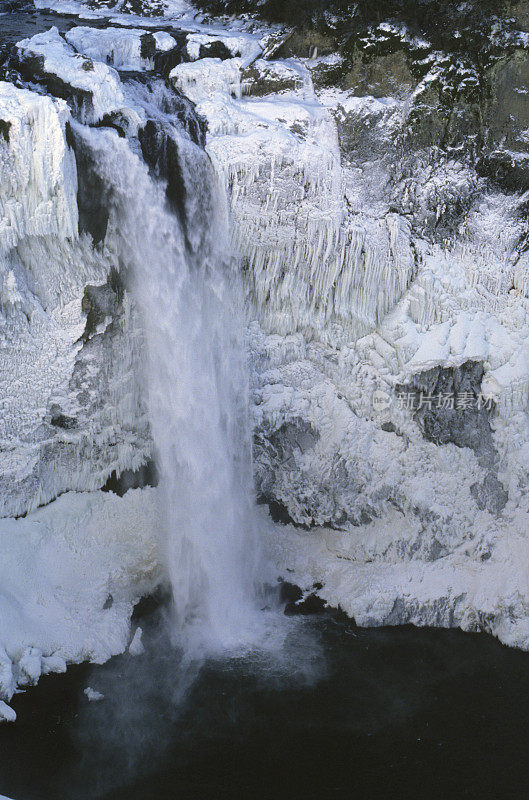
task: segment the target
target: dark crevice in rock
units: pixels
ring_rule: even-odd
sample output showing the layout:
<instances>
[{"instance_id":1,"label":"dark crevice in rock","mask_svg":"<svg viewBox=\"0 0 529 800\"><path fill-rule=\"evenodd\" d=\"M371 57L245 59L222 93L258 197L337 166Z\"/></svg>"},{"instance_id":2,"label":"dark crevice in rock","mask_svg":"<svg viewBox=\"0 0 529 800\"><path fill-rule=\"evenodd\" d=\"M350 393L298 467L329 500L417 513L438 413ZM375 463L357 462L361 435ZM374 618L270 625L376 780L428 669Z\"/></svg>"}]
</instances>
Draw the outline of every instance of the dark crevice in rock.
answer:
<instances>
[{"instance_id":1,"label":"dark crevice in rock","mask_svg":"<svg viewBox=\"0 0 529 800\"><path fill-rule=\"evenodd\" d=\"M123 288L120 277L116 271L112 270L106 284L100 286L86 285L82 303L82 311L87 314L86 325L81 340L85 343L107 319L114 319L119 315L123 294Z\"/></svg>"},{"instance_id":2,"label":"dark crevice in rock","mask_svg":"<svg viewBox=\"0 0 529 800\"><path fill-rule=\"evenodd\" d=\"M284 611L285 615L291 616L296 615L309 615L322 613L326 610L327 606L326 602L315 593L322 588L322 584L316 584L312 587L313 591L304 593L297 585L281 580L279 598L281 603L285 605Z\"/></svg>"},{"instance_id":3,"label":"dark crevice in rock","mask_svg":"<svg viewBox=\"0 0 529 800\"><path fill-rule=\"evenodd\" d=\"M131 489L143 488L148 486L155 487L158 485L158 471L155 463L152 459L147 462L137 470L124 470L118 475L116 471L112 472L102 489L105 492L112 492L121 497Z\"/></svg>"},{"instance_id":4,"label":"dark crevice in rock","mask_svg":"<svg viewBox=\"0 0 529 800\"><path fill-rule=\"evenodd\" d=\"M153 33L146 33L141 36L140 41L140 54L142 58L146 60L154 57L157 51L157 47L156 40Z\"/></svg>"},{"instance_id":5,"label":"dark crevice in rock","mask_svg":"<svg viewBox=\"0 0 529 800\"><path fill-rule=\"evenodd\" d=\"M177 46L166 51L159 51L154 54L153 58L155 71L163 76L167 77L173 68L187 59L183 55L182 46Z\"/></svg>"},{"instance_id":6,"label":"dark crevice in rock","mask_svg":"<svg viewBox=\"0 0 529 800\"><path fill-rule=\"evenodd\" d=\"M505 507L508 501L508 493L493 471L489 471L481 483L475 483L470 488L471 493L475 500L480 510L486 510L493 514L499 514Z\"/></svg>"},{"instance_id":7,"label":"dark crevice in rock","mask_svg":"<svg viewBox=\"0 0 529 800\"><path fill-rule=\"evenodd\" d=\"M114 111L102 116L100 121L96 123L93 127L100 128L111 128L115 130L121 138L126 138L129 127L129 121L125 115L118 111Z\"/></svg>"},{"instance_id":8,"label":"dark crevice in rock","mask_svg":"<svg viewBox=\"0 0 529 800\"><path fill-rule=\"evenodd\" d=\"M210 58L217 58L222 60L226 60L232 58L232 54L223 42L219 41L215 41L208 44L201 44L199 50L199 59Z\"/></svg>"},{"instance_id":9,"label":"dark crevice in rock","mask_svg":"<svg viewBox=\"0 0 529 800\"><path fill-rule=\"evenodd\" d=\"M286 506L279 500L273 497L268 497L262 494L257 497L257 505L267 505L272 519L275 523L286 525L292 525L297 528L305 530L309 530L310 526L296 522L290 515Z\"/></svg>"},{"instance_id":10,"label":"dark crevice in rock","mask_svg":"<svg viewBox=\"0 0 529 800\"><path fill-rule=\"evenodd\" d=\"M63 495L68 493L71 490L67 489L66 490L58 492L45 502L39 504L23 512L24 513L14 515L13 519L17 520L26 518L28 514L30 514L39 509L44 508L48 506Z\"/></svg>"},{"instance_id":11,"label":"dark crevice in rock","mask_svg":"<svg viewBox=\"0 0 529 800\"><path fill-rule=\"evenodd\" d=\"M480 177L487 178L492 186L509 194L529 191L529 155L511 152L507 150L494 150L493 152L483 155L477 162L476 168Z\"/></svg>"},{"instance_id":12,"label":"dark crevice in rock","mask_svg":"<svg viewBox=\"0 0 529 800\"><path fill-rule=\"evenodd\" d=\"M180 221L184 233L187 237L186 187L180 159L180 143L174 135L172 126L162 119L151 119L137 132L143 157L153 176L166 181L166 195L168 206ZM196 113L194 104L173 90L168 95L164 95L161 110L164 114L175 117L193 143L202 148L205 147L206 124Z\"/></svg>"},{"instance_id":13,"label":"dark crevice in rock","mask_svg":"<svg viewBox=\"0 0 529 800\"><path fill-rule=\"evenodd\" d=\"M170 128L163 123L150 119L139 131L138 135L144 160L150 168L154 175L167 181L166 195L168 204L171 209L178 217L184 231L186 227L186 189L180 164L178 142L171 132Z\"/></svg>"},{"instance_id":14,"label":"dark crevice in rock","mask_svg":"<svg viewBox=\"0 0 529 800\"><path fill-rule=\"evenodd\" d=\"M497 457L493 442L490 419L494 412L493 404L487 404L481 395L481 387L484 371L482 362L468 361L458 367L444 369L440 367L415 375L409 384L396 386L397 392L411 398L411 407L415 409L414 416L426 439L440 445L452 443L459 447L467 447L473 450L483 466L494 466Z\"/></svg>"},{"instance_id":15,"label":"dark crevice in rock","mask_svg":"<svg viewBox=\"0 0 529 800\"><path fill-rule=\"evenodd\" d=\"M154 64L155 71L165 76L176 66L181 63L189 60L186 51L187 34L183 32L177 32L171 29L169 33L175 39L177 43L173 48L165 51L161 51L157 49L156 39L152 33L143 34L140 41L141 51L141 57L144 59L152 59Z\"/></svg>"},{"instance_id":16,"label":"dark crevice in rock","mask_svg":"<svg viewBox=\"0 0 529 800\"><path fill-rule=\"evenodd\" d=\"M151 593L142 597L134 607L131 619L132 623L137 623L150 617L164 609L168 608L171 602L172 595L169 587L164 585L160 585Z\"/></svg>"},{"instance_id":17,"label":"dark crevice in rock","mask_svg":"<svg viewBox=\"0 0 529 800\"><path fill-rule=\"evenodd\" d=\"M102 243L106 235L109 217L108 207L112 190L100 175L97 162L92 151L81 136L76 133L72 126L67 126L67 140L70 147L74 150L76 158L78 185L77 197L79 214L79 233L87 232L91 235L95 245Z\"/></svg>"},{"instance_id":18,"label":"dark crevice in rock","mask_svg":"<svg viewBox=\"0 0 529 800\"><path fill-rule=\"evenodd\" d=\"M50 409L51 417L50 421L52 426L64 429L65 430L71 430L77 427L78 423L76 418L63 413L58 405L52 405Z\"/></svg>"},{"instance_id":19,"label":"dark crevice in rock","mask_svg":"<svg viewBox=\"0 0 529 800\"><path fill-rule=\"evenodd\" d=\"M293 519L288 508L281 499L276 497L274 488L275 480L275 472L277 468L298 470L296 456L313 447L320 438L320 434L308 423L299 417L283 424L280 428L266 435L256 434L254 438L254 451L256 460L268 465L260 479L257 488L258 499L259 503L268 505L271 517L276 522L283 524L291 524L299 528L307 530L311 528L311 524ZM306 516L311 517L310 509L306 509Z\"/></svg>"},{"instance_id":20,"label":"dark crevice in rock","mask_svg":"<svg viewBox=\"0 0 529 800\"><path fill-rule=\"evenodd\" d=\"M285 607L284 612L286 616L303 615L310 615L323 613L326 609L326 602L315 593L311 593L303 597L299 602L293 603L288 603Z\"/></svg>"},{"instance_id":21,"label":"dark crevice in rock","mask_svg":"<svg viewBox=\"0 0 529 800\"><path fill-rule=\"evenodd\" d=\"M305 615L324 615L344 629L344 633L350 633L358 628L354 618L347 615L340 606L332 609L318 593L325 587L320 583L314 583L311 589L304 592L299 586L279 577L279 601L284 607L284 612L286 616Z\"/></svg>"},{"instance_id":22,"label":"dark crevice in rock","mask_svg":"<svg viewBox=\"0 0 529 800\"><path fill-rule=\"evenodd\" d=\"M0 119L0 135L8 144L10 140L10 134L11 122Z\"/></svg>"},{"instance_id":23,"label":"dark crevice in rock","mask_svg":"<svg viewBox=\"0 0 529 800\"><path fill-rule=\"evenodd\" d=\"M194 103L174 88L170 82L165 80L165 86L169 91L162 95L160 109L163 115L172 116L176 118L180 126L197 146L204 148L206 143L207 124L205 119L198 114Z\"/></svg>"}]
</instances>

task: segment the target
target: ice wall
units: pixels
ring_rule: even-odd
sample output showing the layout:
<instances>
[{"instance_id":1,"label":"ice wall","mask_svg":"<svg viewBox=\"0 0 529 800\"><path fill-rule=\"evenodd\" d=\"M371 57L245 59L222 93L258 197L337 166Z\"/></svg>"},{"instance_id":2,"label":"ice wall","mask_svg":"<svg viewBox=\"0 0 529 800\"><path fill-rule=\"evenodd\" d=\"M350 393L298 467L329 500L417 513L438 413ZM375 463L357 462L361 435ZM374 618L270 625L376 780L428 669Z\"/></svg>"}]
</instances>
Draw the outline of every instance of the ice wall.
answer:
<instances>
[{"instance_id":1,"label":"ice wall","mask_svg":"<svg viewBox=\"0 0 529 800\"><path fill-rule=\"evenodd\" d=\"M300 87L299 92L283 91L273 99L241 96L245 80L249 92L253 84L240 61L207 59L178 66L171 73L172 82L198 104L198 111L208 117L211 135L208 148L230 189L234 226L233 245L247 265L251 294L257 313L270 330L285 334L299 329L324 335L330 323L338 322L355 334L376 326L407 289L416 269L407 221L392 213L381 219L354 209L345 201L347 189L341 161L336 125L331 112L316 100L309 76L299 67L277 71L276 82ZM258 62L252 68L259 76L259 69L270 71L265 62Z\"/></svg>"},{"instance_id":2,"label":"ice wall","mask_svg":"<svg viewBox=\"0 0 529 800\"><path fill-rule=\"evenodd\" d=\"M139 336L130 302L107 284L110 275L119 271L119 260L111 245L94 249L91 236L79 228L77 163L70 143L70 112L65 101L0 83L0 117L3 131L0 141L1 186L0 203L2 207L0 273L3 356L0 369L2 408L1 514L20 515L69 489L99 489L112 471L138 467L148 457L150 446L147 421L142 417L139 382L135 365ZM103 307L96 311L96 294L86 295L86 287L107 286L98 296ZM92 330L86 321L89 307L97 323Z\"/></svg>"},{"instance_id":3,"label":"ice wall","mask_svg":"<svg viewBox=\"0 0 529 800\"><path fill-rule=\"evenodd\" d=\"M509 642L528 646L524 574L506 553L526 551L524 535L527 505L528 312L525 284L523 197L491 188L465 160L415 145L413 152L404 150L411 99L363 97L325 85L315 88L311 77L328 65L325 59L278 62L282 80L271 83L267 63L257 60L250 70L238 59L177 65L170 77L195 103L210 125L207 146L230 191L234 244L240 256L251 307L250 346L253 362L256 482L275 518L298 527L274 530L279 568L289 566L306 589L323 582L322 596L350 611L363 624L411 622L487 629ZM439 397L454 407L438 411Z\"/></svg>"}]
</instances>

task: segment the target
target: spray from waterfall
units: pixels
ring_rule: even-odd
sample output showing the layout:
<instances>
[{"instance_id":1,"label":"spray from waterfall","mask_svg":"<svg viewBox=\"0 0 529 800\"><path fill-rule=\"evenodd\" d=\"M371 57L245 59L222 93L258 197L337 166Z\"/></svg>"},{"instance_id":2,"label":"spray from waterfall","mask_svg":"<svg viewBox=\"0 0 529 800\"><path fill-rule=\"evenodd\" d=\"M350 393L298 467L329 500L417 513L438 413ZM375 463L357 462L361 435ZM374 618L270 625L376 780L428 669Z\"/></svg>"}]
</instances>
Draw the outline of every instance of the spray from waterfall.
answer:
<instances>
[{"instance_id":1,"label":"spray from waterfall","mask_svg":"<svg viewBox=\"0 0 529 800\"><path fill-rule=\"evenodd\" d=\"M147 349L146 372L149 414L159 470L164 522L161 547L173 593L173 630L187 641L211 649L251 644L258 637L256 620L260 617L256 595L260 560L254 513L242 302L236 272L227 252L227 222L225 206L208 157L172 119L164 108L164 126L154 129L160 147L176 151L182 194L174 198L179 214L169 210L165 181L155 179L130 142L113 131L75 127L96 155L98 167L111 191L108 246L115 247L127 271L143 324ZM136 102L147 102L138 87Z\"/></svg>"}]
</instances>

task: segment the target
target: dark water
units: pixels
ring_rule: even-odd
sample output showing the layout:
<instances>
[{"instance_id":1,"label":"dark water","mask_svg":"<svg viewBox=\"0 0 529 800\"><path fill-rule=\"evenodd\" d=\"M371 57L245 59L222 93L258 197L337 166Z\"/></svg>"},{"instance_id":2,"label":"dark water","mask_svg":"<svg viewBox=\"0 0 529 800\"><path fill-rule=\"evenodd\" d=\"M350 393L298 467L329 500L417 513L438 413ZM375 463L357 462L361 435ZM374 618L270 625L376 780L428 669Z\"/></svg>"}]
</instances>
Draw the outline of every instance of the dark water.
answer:
<instances>
[{"instance_id":1,"label":"dark water","mask_svg":"<svg viewBox=\"0 0 529 800\"><path fill-rule=\"evenodd\" d=\"M5 44L11 44L47 30L54 26L58 27L59 31L63 32L68 30L75 25L92 24L92 20L85 23L76 18L43 10L36 10L32 4L16 0L0 0L0 43Z\"/></svg>"},{"instance_id":2,"label":"dark water","mask_svg":"<svg viewBox=\"0 0 529 800\"><path fill-rule=\"evenodd\" d=\"M297 800L350 798L525 798L529 784L529 654L507 649L491 638L454 631L409 629L352 630L325 616L292 620L280 656L251 656L184 667L177 653L155 631L147 635L147 653L138 657L123 656L101 667L74 666L66 675L45 677L38 686L12 699L19 721L0 727L0 791L18 800L145 800L288 797ZM103 701L90 704L82 691L87 685L106 694Z\"/></svg>"}]
</instances>

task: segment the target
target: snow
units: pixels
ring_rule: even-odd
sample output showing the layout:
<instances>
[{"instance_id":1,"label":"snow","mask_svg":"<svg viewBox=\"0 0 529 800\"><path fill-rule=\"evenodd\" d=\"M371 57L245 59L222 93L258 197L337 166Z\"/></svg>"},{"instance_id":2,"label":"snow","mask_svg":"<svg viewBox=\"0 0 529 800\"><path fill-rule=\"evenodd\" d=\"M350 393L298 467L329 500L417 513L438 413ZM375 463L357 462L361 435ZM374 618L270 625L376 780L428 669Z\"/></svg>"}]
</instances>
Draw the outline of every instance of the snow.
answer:
<instances>
[{"instance_id":1,"label":"snow","mask_svg":"<svg viewBox=\"0 0 529 800\"><path fill-rule=\"evenodd\" d=\"M105 698L103 694L95 690L90 687L86 687L84 690L84 694L85 694L89 702L97 702Z\"/></svg>"},{"instance_id":2,"label":"snow","mask_svg":"<svg viewBox=\"0 0 529 800\"><path fill-rule=\"evenodd\" d=\"M114 69L103 63L94 62L79 54L63 40L55 26L48 31L21 41L17 45L22 57L39 56L44 59L43 70L45 75L58 78L75 89L90 94L91 100L88 105L82 107L82 120L91 123L97 122L106 114L119 108L124 102L119 77Z\"/></svg>"},{"instance_id":3,"label":"snow","mask_svg":"<svg viewBox=\"0 0 529 800\"><path fill-rule=\"evenodd\" d=\"M22 519L5 519L0 522L0 544L2 555L0 576L0 695L8 703L16 687L36 684L42 674L64 672L67 663L76 663L86 660L98 663L125 651L129 642L130 619L134 603L145 593L153 590L161 576L157 553L157 526L156 489L129 490L123 497L101 492L69 493Z\"/></svg>"},{"instance_id":4,"label":"snow","mask_svg":"<svg viewBox=\"0 0 529 800\"><path fill-rule=\"evenodd\" d=\"M74 27L65 34L66 41L74 47L76 51L96 61L111 64L114 68L122 70L141 70L154 68L154 59L142 56L142 37L149 33L148 29L134 28L109 27L105 29L97 29L86 27ZM156 50L161 53L169 50L176 46L176 41L169 33L162 31L152 33L154 39Z\"/></svg>"},{"instance_id":5,"label":"snow","mask_svg":"<svg viewBox=\"0 0 529 800\"><path fill-rule=\"evenodd\" d=\"M138 627L136 630L128 648L128 652L133 656L138 656L145 652L144 646L142 642L142 628Z\"/></svg>"}]
</instances>

